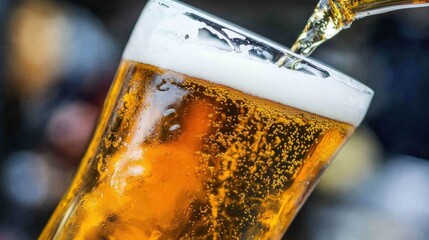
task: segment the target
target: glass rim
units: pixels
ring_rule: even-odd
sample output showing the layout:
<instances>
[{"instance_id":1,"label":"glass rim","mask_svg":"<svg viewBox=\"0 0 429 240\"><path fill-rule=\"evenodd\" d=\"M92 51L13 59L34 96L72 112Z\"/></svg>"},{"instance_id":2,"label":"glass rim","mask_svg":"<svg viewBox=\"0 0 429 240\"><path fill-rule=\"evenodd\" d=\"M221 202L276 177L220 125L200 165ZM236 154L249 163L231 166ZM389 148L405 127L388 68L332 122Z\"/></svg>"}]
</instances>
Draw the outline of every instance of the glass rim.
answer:
<instances>
[{"instance_id":1,"label":"glass rim","mask_svg":"<svg viewBox=\"0 0 429 240\"><path fill-rule=\"evenodd\" d=\"M243 28L236 24L224 19L218 17L212 14L188 4L180 1L174 0L150 0L146 3L155 2L159 4L164 5L168 7L172 6L180 10L184 13L192 13L200 15L207 19L220 25L227 25L228 28L237 32L243 35L248 36L259 41L284 53L287 53L288 57L292 57L301 61L306 62L312 65L318 70L322 70L328 73L335 80L340 81L347 85L360 91L365 94L372 96L374 95L374 91L369 87L360 81L338 70L333 67L319 61L311 57L307 57L293 52L287 47L250 30Z\"/></svg>"},{"instance_id":2,"label":"glass rim","mask_svg":"<svg viewBox=\"0 0 429 240\"><path fill-rule=\"evenodd\" d=\"M371 89L358 81L318 61L295 54L285 47L253 32L199 9L175 0L149 0L135 26L123 55L123 59L152 65L162 69L209 81L213 83L231 87L245 93L343 122L347 122L357 127L362 121L367 112L374 93ZM286 54L290 61L299 61L298 68L292 69L285 67L280 67L275 63Z\"/></svg>"}]
</instances>

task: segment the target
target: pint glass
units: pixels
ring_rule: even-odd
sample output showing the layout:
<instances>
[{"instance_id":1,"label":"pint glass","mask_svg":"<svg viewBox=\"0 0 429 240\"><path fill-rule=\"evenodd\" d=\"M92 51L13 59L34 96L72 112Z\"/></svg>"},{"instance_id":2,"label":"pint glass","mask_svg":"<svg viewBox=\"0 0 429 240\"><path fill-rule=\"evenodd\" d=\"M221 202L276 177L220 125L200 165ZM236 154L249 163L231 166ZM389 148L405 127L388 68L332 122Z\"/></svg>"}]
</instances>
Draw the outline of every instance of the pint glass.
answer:
<instances>
[{"instance_id":1,"label":"pint glass","mask_svg":"<svg viewBox=\"0 0 429 240\"><path fill-rule=\"evenodd\" d=\"M39 239L280 239L331 159L363 119L373 95L370 89L346 76L316 62L293 54L283 47L201 11L171 0L151 0L147 4L131 36L115 79L108 96L96 132L68 193L62 199ZM300 62L295 70L279 67L274 63L285 54Z\"/></svg>"}]
</instances>

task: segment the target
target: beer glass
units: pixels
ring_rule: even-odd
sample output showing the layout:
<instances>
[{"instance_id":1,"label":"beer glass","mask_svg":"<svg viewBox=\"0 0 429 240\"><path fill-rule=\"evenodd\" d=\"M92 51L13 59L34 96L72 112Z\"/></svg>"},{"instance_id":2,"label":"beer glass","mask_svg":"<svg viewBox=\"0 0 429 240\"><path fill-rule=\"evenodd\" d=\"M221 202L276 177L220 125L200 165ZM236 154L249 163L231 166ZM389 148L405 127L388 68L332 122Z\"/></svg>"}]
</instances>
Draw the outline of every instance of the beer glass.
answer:
<instances>
[{"instance_id":1,"label":"beer glass","mask_svg":"<svg viewBox=\"0 0 429 240\"><path fill-rule=\"evenodd\" d=\"M115 79L108 96L94 137L68 192L59 204L39 239L280 239L286 229L334 155L363 119L373 95L371 90L355 80L312 60L295 55L285 48L262 37L189 6L170 0L151 0L147 4L131 36ZM285 52L300 64L294 70L278 67L275 63Z\"/></svg>"}]
</instances>

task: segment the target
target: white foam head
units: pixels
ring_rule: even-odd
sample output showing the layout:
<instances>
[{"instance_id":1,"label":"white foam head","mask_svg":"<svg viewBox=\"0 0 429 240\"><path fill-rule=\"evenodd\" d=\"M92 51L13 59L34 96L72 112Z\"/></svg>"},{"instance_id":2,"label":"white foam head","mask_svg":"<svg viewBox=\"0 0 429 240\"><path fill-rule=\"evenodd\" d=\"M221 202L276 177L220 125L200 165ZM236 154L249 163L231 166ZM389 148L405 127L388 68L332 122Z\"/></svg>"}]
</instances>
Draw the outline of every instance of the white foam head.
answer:
<instances>
[{"instance_id":1,"label":"white foam head","mask_svg":"<svg viewBox=\"0 0 429 240\"><path fill-rule=\"evenodd\" d=\"M261 50L264 56L263 50L244 44L237 46L230 39L243 40L249 37L282 52L289 51L283 47L193 8L170 0L150 0L146 6L132 34L122 58L152 65L234 88L252 95L267 99L323 116L358 126L361 122L367 111L373 95L373 91L362 84L325 66L307 59L305 60L328 72L330 76L324 77L276 66L270 59L270 54L266 53L268 59L263 59L249 55L249 50ZM202 21L196 20L195 16L199 16L212 22L223 26L222 33Z\"/></svg>"}]
</instances>

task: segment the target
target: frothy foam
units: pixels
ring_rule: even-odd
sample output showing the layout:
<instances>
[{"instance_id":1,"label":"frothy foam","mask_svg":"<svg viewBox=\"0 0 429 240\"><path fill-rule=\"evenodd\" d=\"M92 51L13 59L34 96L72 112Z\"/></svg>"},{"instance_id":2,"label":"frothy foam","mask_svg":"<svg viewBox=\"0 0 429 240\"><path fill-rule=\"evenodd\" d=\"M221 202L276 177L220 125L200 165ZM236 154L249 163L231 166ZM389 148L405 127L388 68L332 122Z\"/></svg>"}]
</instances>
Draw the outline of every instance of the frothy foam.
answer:
<instances>
[{"instance_id":1,"label":"frothy foam","mask_svg":"<svg viewBox=\"0 0 429 240\"><path fill-rule=\"evenodd\" d=\"M232 47L225 46L221 47L207 41L203 41L199 35L201 29L208 29L205 23L193 19L183 13L195 13L196 10L179 5L171 1L152 0L146 6L136 26L123 55L124 59L145 63L234 88L252 95L267 99L323 116L352 124L358 127L366 113L373 95L371 90L361 84L333 71L331 77L326 78L278 67L273 63L249 56L248 52L237 53ZM234 27L227 27L232 29L231 34L238 33L240 36L243 31ZM203 14L199 15L214 21L219 21ZM267 40L260 40L269 45L276 46L265 41ZM254 36L245 32L246 36Z\"/></svg>"}]
</instances>

